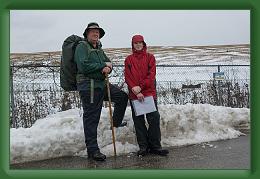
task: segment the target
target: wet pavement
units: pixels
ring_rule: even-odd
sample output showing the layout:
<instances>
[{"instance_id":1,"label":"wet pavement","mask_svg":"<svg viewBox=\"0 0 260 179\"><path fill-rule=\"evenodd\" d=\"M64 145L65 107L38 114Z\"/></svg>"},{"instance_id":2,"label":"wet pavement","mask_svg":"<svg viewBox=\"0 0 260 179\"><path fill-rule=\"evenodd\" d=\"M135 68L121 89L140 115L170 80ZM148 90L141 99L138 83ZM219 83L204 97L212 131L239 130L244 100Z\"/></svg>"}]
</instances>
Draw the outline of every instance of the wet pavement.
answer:
<instances>
[{"instance_id":1,"label":"wet pavement","mask_svg":"<svg viewBox=\"0 0 260 179\"><path fill-rule=\"evenodd\" d=\"M96 169L165 169L250 169L250 135L245 136L240 136L239 138L227 140L205 143L180 147L174 147L168 148L170 152L168 156L159 156L151 154L143 157L138 157L135 152L122 156L110 157L104 162L100 162L89 160L85 157L65 157L17 164L10 165L10 169Z\"/></svg>"}]
</instances>

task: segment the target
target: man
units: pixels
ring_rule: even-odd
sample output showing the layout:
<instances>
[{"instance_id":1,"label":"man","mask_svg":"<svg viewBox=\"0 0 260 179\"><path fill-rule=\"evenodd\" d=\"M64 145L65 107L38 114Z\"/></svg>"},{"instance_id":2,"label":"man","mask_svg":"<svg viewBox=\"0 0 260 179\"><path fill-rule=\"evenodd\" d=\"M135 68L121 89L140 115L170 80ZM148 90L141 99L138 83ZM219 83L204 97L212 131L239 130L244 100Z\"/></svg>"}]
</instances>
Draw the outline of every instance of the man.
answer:
<instances>
[{"instance_id":1,"label":"man","mask_svg":"<svg viewBox=\"0 0 260 179\"><path fill-rule=\"evenodd\" d=\"M136 116L133 107L132 101L131 101L132 115L136 132L137 140L140 149L137 153L139 157L139 155L144 156L149 153L165 156L169 153L168 150L162 149L161 146L160 115L158 111L157 104L156 89L155 85L156 67L155 57L151 54L146 52L147 47L145 42L143 36L139 35L132 36L132 54L127 57L125 61L125 80L128 86L130 100L138 100L143 101L144 97L151 96L153 97L155 104L157 110L153 112L146 114L147 121L149 125L148 130L145 123L144 115Z\"/></svg>"},{"instance_id":2,"label":"man","mask_svg":"<svg viewBox=\"0 0 260 179\"><path fill-rule=\"evenodd\" d=\"M83 34L85 40L80 42L77 46L75 52L74 59L77 65L78 70L77 77L77 88L79 92L84 112L83 117L83 121L85 140L86 145L88 154L88 158L93 159L99 161L104 161L106 158L106 156L100 152L97 142L97 129L99 122L102 108L103 100L108 98L107 95L107 90L105 80L105 76L111 72L112 68L111 62L102 49L101 44L99 40L104 36L105 32L97 23L93 22L89 23ZM114 127L121 127L126 125L126 123L122 123L126 108L128 100L127 94L114 86L110 84L111 101L115 103L114 107L113 120Z\"/></svg>"}]
</instances>

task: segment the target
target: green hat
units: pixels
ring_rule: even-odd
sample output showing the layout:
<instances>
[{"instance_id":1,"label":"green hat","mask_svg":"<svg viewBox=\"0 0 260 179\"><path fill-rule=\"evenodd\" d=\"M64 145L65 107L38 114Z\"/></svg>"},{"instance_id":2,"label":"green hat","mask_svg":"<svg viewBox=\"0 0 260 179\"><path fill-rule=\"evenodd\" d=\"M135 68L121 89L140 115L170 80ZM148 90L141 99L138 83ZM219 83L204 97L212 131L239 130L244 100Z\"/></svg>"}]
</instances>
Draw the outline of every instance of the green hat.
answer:
<instances>
[{"instance_id":1,"label":"green hat","mask_svg":"<svg viewBox=\"0 0 260 179\"><path fill-rule=\"evenodd\" d=\"M100 39L105 35L105 31L100 27L99 26L96 22L93 22L89 23L83 34L83 35L86 39L87 35L87 33L89 29L98 29L100 33Z\"/></svg>"}]
</instances>

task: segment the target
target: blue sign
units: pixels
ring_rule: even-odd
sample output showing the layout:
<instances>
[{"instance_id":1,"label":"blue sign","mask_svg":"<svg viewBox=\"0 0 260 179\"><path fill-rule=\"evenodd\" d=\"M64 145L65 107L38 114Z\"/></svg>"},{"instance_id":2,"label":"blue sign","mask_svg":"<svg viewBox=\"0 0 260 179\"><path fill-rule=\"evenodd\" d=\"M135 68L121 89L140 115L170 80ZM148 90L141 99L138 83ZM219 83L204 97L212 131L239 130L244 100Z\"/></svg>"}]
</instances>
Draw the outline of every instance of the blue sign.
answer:
<instances>
[{"instance_id":1,"label":"blue sign","mask_svg":"<svg viewBox=\"0 0 260 179\"><path fill-rule=\"evenodd\" d=\"M224 80L224 72L217 72L213 73L213 76L214 80Z\"/></svg>"}]
</instances>

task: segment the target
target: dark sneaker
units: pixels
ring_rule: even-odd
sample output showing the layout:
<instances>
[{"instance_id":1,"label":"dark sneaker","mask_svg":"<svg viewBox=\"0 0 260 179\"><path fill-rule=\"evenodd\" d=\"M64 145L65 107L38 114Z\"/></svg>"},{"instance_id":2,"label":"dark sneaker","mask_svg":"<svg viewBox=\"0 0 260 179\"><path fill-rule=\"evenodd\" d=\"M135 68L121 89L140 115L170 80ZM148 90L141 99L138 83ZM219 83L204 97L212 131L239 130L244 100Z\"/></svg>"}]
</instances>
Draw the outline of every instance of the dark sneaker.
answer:
<instances>
[{"instance_id":1,"label":"dark sneaker","mask_svg":"<svg viewBox=\"0 0 260 179\"><path fill-rule=\"evenodd\" d=\"M169 152L169 151L165 149L151 149L150 148L149 153L163 156L167 156Z\"/></svg>"},{"instance_id":2,"label":"dark sneaker","mask_svg":"<svg viewBox=\"0 0 260 179\"><path fill-rule=\"evenodd\" d=\"M141 149L137 152L137 156L143 156L147 155L148 151L147 153L147 149Z\"/></svg>"},{"instance_id":3,"label":"dark sneaker","mask_svg":"<svg viewBox=\"0 0 260 179\"><path fill-rule=\"evenodd\" d=\"M115 125L113 126L117 128L126 126L127 124L127 122L122 122L121 124L117 126ZM110 129L111 130L112 130L111 126Z\"/></svg>"},{"instance_id":4,"label":"dark sneaker","mask_svg":"<svg viewBox=\"0 0 260 179\"><path fill-rule=\"evenodd\" d=\"M98 151L91 153L88 154L88 158L91 159L98 161L104 161L106 159L106 155L102 154L98 149Z\"/></svg>"}]
</instances>

